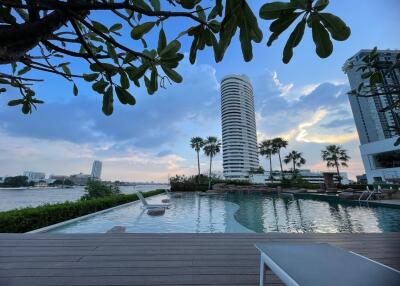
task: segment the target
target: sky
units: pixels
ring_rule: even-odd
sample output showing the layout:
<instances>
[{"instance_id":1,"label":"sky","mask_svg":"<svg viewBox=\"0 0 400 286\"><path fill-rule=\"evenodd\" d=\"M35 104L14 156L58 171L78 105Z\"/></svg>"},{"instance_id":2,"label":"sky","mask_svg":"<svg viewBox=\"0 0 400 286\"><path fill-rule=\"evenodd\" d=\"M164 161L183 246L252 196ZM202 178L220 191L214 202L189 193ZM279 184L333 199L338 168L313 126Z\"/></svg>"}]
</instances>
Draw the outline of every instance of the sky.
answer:
<instances>
[{"instance_id":1,"label":"sky","mask_svg":"<svg viewBox=\"0 0 400 286\"><path fill-rule=\"evenodd\" d=\"M90 172L91 165L94 160L101 160L103 164L102 178L106 180L145 181L165 182L170 175L181 174L191 175L197 173L196 154L190 147L190 137L221 136L219 80L227 74L247 74L253 83L258 140L281 136L289 140L289 146L282 154L295 150L302 152L307 162L304 168L320 171L328 170L320 158L320 152L327 144L338 144L347 150L352 159L345 170L351 178L364 173L359 150L359 142L347 96L349 89L347 78L341 69L344 62L361 49L367 49L377 46L381 49L399 49L400 0L332 0L326 11L339 16L352 28L352 34L346 42L334 42L334 52L328 59L320 59L316 54L310 31L306 30L303 40L295 50L293 60L287 65L282 63L282 50L292 27L269 48L265 44L269 35L269 21L258 20L264 34L263 43L253 45L254 58L251 62L245 63L242 57L238 37L235 37L222 62L216 64L211 49L199 52L196 63L192 65L186 60L182 61L178 69L184 78L183 83L171 85L149 97L143 88L131 88L131 93L137 98L136 106L123 106L116 102L113 115L107 118L101 111L101 97L91 91L90 86L78 81L80 93L77 97L73 97L71 84L58 77L41 73L31 73L46 80L34 87L38 96L46 102L30 115L23 115L18 109L7 106L7 101L18 96L14 90L0 96L0 176L21 174L27 170L63 175ZM165 25L169 40L190 25L188 21L172 20ZM113 17L98 11L90 16L106 24L113 24ZM213 172L222 173L222 155L218 154L214 160ZM84 64L72 60L72 66L75 73L89 72ZM206 173L208 166L208 158L201 154L201 170ZM182 41L182 51L187 56L191 42L187 39ZM158 29L146 37L150 46L154 45ZM251 1L252 8L257 12L265 1ZM266 159L261 159L260 164L268 169ZM276 157L273 162L274 168L280 168ZM7 67L0 66L0 71L6 71ZM205 7L209 0L203 0ZM162 7L169 8L165 2Z\"/></svg>"}]
</instances>

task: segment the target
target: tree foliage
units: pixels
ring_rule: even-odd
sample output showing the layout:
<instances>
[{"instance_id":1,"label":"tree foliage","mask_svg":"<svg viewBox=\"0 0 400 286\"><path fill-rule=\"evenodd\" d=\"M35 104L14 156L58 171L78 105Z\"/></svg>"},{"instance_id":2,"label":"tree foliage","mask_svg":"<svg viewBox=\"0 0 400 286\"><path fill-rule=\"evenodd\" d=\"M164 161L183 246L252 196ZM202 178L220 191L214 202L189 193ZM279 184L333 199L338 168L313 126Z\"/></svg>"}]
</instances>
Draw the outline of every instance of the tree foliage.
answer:
<instances>
[{"instance_id":1,"label":"tree foliage","mask_svg":"<svg viewBox=\"0 0 400 286\"><path fill-rule=\"evenodd\" d=\"M321 156L322 160L326 162L327 167L332 167L336 168L338 179L339 177L339 181L341 184L341 178L339 170L339 166L346 167L348 167L348 161L350 160L350 156L348 156L347 151L340 146L336 145L329 145L325 147L325 149L321 151Z\"/></svg>"},{"instance_id":2,"label":"tree foliage","mask_svg":"<svg viewBox=\"0 0 400 286\"><path fill-rule=\"evenodd\" d=\"M188 38L191 42L189 61L194 65L198 53L206 49L212 49L216 63L222 60L234 36L238 34L244 60L249 62L253 57L253 44L263 42L263 33L259 27L257 13L261 19L270 21L268 47L286 30L292 25L296 25L286 43L283 53L283 62L288 63L293 55L293 50L301 41L306 27L310 28L318 56L326 59L333 51L332 39L339 41L346 40L350 35L350 28L338 17L325 11L330 0L291 0L287 2L269 2L263 5L258 12L253 11L246 0L217 0L213 1L199 0L119 0L112 1L98 0L0 0L0 64L10 66L10 72L0 72L0 92L6 92L10 86L18 89L22 97L10 101L9 106L21 106L22 112L28 114L44 101L37 98L33 85L44 80L28 75L34 70L63 77L71 83L72 94L77 96L83 79L91 86L94 92L102 96L104 114L109 115L113 114L115 98L123 105L135 105L135 87L145 86L149 95L173 82L180 83L184 80L176 70L184 57L181 47L181 39ZM171 37L166 24L174 18L183 19L180 32ZM73 68L71 61L86 63L86 70L82 72ZM100 17L112 16L115 21L109 25L96 20ZM148 43L156 43L153 47Z\"/></svg>"}]
</instances>

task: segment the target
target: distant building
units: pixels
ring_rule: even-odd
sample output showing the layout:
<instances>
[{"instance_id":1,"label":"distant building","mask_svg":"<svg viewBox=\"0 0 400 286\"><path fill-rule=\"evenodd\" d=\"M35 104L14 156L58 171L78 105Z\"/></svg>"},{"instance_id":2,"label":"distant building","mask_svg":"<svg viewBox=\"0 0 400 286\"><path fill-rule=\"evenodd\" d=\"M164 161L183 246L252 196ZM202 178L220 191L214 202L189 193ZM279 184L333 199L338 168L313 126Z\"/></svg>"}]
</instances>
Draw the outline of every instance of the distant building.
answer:
<instances>
[{"instance_id":1,"label":"distant building","mask_svg":"<svg viewBox=\"0 0 400 286\"><path fill-rule=\"evenodd\" d=\"M396 132L392 127L400 128L399 118L395 116L395 111L379 112L380 110L396 100L400 100L400 95L388 94L387 95L368 97L357 97L353 95L349 95L349 99L358 133L361 145L360 149L368 183L379 182L384 182L393 183L400 182L400 148L395 146ZM377 69L381 71L385 84L400 84L400 67L394 68L391 72L383 73L390 66L395 62L400 50L380 50L378 53L378 65ZM351 89L357 89L360 83L364 83L368 85L368 79L361 79L363 71L358 69L364 56L370 52L370 50L362 50L346 61L343 68L348 77ZM379 92L385 93L385 88L378 88Z\"/></svg>"},{"instance_id":2,"label":"distant building","mask_svg":"<svg viewBox=\"0 0 400 286\"><path fill-rule=\"evenodd\" d=\"M92 167L91 176L94 179L100 180L101 176L102 166L102 162L97 160L96 159L93 163Z\"/></svg>"},{"instance_id":3,"label":"distant building","mask_svg":"<svg viewBox=\"0 0 400 286\"><path fill-rule=\"evenodd\" d=\"M69 177L70 176L60 175L51 175L50 174L49 179L54 180L58 180L62 181L68 179Z\"/></svg>"},{"instance_id":4,"label":"distant building","mask_svg":"<svg viewBox=\"0 0 400 286\"><path fill-rule=\"evenodd\" d=\"M314 172L308 169L300 169L298 174L301 178L309 183L319 185L320 183L324 183L324 172ZM265 170L264 174L254 174L250 175L250 182L255 183L253 184L271 183L270 176L270 172ZM348 185L350 183L346 172L339 172L342 179L341 183L344 185ZM280 171L272 171L274 183L279 183L281 180L281 175ZM284 170L284 179L292 179L292 173ZM340 183L337 176L334 176L333 181L336 184Z\"/></svg>"},{"instance_id":5,"label":"distant building","mask_svg":"<svg viewBox=\"0 0 400 286\"><path fill-rule=\"evenodd\" d=\"M366 174L362 174L364 175L360 175L356 176L357 183L362 184L367 184L368 182Z\"/></svg>"},{"instance_id":6,"label":"distant building","mask_svg":"<svg viewBox=\"0 0 400 286\"><path fill-rule=\"evenodd\" d=\"M91 177L91 175L80 173L78 174L72 175L68 178L76 185L86 185L86 184Z\"/></svg>"},{"instance_id":7,"label":"distant building","mask_svg":"<svg viewBox=\"0 0 400 286\"><path fill-rule=\"evenodd\" d=\"M41 181L45 179L45 173L41 172L25 171L23 174L23 176L26 176L29 183L31 181L33 182L37 182Z\"/></svg>"},{"instance_id":8,"label":"distant building","mask_svg":"<svg viewBox=\"0 0 400 286\"><path fill-rule=\"evenodd\" d=\"M259 167L259 161L257 149L257 139L253 93L252 85L248 77L244 75L228 75L222 79L221 84L222 143L223 163L223 174L226 179L248 179L250 169Z\"/></svg>"}]
</instances>

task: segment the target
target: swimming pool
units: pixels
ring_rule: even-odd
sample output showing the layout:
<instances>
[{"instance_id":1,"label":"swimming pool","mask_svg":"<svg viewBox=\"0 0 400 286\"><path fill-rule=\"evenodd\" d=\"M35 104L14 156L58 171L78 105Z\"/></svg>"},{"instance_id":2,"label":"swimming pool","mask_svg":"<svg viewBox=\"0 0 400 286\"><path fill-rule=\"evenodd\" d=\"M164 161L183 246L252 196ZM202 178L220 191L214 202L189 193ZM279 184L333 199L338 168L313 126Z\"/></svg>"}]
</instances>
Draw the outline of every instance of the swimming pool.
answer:
<instances>
[{"instance_id":1,"label":"swimming pool","mask_svg":"<svg viewBox=\"0 0 400 286\"><path fill-rule=\"evenodd\" d=\"M116 226L123 226L127 232L138 233L232 233L255 232L259 233L268 232L308 233L333 233L346 232L350 233L365 232L400 232L400 210L383 207L375 207L353 206L344 204L304 199L296 199L291 197L261 193L242 193L238 192L208 196L199 196L194 193L186 193L180 198L174 198L170 207L163 216L148 216L146 211L140 208L140 203L136 202L124 207L107 212L52 229L48 232L63 233L104 233ZM162 195L148 198L149 203L160 203L166 196Z\"/></svg>"}]
</instances>

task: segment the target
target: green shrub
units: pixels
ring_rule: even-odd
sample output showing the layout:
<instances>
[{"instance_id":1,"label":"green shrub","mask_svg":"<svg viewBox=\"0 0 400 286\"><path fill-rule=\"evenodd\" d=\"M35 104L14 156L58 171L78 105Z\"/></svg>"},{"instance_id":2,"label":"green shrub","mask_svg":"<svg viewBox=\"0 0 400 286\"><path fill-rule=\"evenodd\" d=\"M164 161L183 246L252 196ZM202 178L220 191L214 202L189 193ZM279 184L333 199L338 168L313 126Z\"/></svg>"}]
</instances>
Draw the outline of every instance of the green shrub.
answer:
<instances>
[{"instance_id":1,"label":"green shrub","mask_svg":"<svg viewBox=\"0 0 400 286\"><path fill-rule=\"evenodd\" d=\"M118 187L108 184L101 182L102 181L89 180L86 185L85 188L85 193L81 198L81 200L89 200L89 199L105 197L117 195L121 194L121 193Z\"/></svg>"},{"instance_id":2,"label":"green shrub","mask_svg":"<svg viewBox=\"0 0 400 286\"><path fill-rule=\"evenodd\" d=\"M47 204L40 206L13 210L4 212L0 212L0 232L17 233L22 233L54 224L106 209L119 205L133 201L138 200L137 194L130 194L128 195L117 195L100 198L97 198L72 202L68 201L64 203L54 204ZM163 192L163 190L155 190L144 193L145 197L159 194Z\"/></svg>"}]
</instances>

